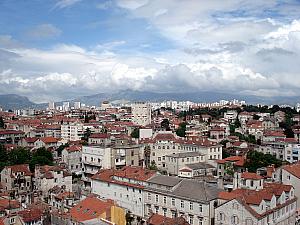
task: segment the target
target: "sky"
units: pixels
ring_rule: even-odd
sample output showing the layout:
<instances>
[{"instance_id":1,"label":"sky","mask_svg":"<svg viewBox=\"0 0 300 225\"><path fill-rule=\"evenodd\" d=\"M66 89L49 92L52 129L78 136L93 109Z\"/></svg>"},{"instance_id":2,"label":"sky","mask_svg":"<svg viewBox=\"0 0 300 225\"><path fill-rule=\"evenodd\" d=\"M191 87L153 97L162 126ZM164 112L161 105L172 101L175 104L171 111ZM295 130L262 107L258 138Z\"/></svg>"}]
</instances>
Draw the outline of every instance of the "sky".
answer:
<instances>
[{"instance_id":1,"label":"sky","mask_svg":"<svg viewBox=\"0 0 300 225\"><path fill-rule=\"evenodd\" d=\"M0 0L0 94L17 94L29 97L34 102L58 101L86 95L130 89L142 91L165 92L183 92L210 91L254 95L263 97L278 96L300 96L300 0L171 0L32 0L28 1L12 0Z\"/></svg>"}]
</instances>

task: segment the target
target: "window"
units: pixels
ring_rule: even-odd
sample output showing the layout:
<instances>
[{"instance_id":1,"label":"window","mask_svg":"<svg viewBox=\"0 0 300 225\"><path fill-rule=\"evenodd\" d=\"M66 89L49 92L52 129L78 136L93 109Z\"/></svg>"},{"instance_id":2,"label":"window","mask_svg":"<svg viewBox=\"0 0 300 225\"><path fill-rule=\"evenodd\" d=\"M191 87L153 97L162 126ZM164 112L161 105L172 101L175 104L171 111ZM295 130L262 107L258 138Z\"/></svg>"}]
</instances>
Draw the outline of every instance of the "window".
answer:
<instances>
[{"instance_id":1,"label":"window","mask_svg":"<svg viewBox=\"0 0 300 225\"><path fill-rule=\"evenodd\" d=\"M172 218L176 218L177 216L177 215L176 211L172 210L171 212Z\"/></svg>"},{"instance_id":2,"label":"window","mask_svg":"<svg viewBox=\"0 0 300 225\"><path fill-rule=\"evenodd\" d=\"M193 210L193 202L190 202L190 210Z\"/></svg>"},{"instance_id":3,"label":"window","mask_svg":"<svg viewBox=\"0 0 300 225\"><path fill-rule=\"evenodd\" d=\"M203 209L202 204L199 204L199 210L201 213Z\"/></svg>"},{"instance_id":4,"label":"window","mask_svg":"<svg viewBox=\"0 0 300 225\"><path fill-rule=\"evenodd\" d=\"M151 200L151 195L152 194L148 193L148 200Z\"/></svg>"},{"instance_id":5,"label":"window","mask_svg":"<svg viewBox=\"0 0 300 225\"><path fill-rule=\"evenodd\" d=\"M175 206L175 200L176 199L172 198L172 206Z\"/></svg>"},{"instance_id":6,"label":"window","mask_svg":"<svg viewBox=\"0 0 300 225\"><path fill-rule=\"evenodd\" d=\"M166 196L164 196L163 199L164 204L168 203L167 202Z\"/></svg>"},{"instance_id":7,"label":"window","mask_svg":"<svg viewBox=\"0 0 300 225\"><path fill-rule=\"evenodd\" d=\"M219 221L224 221L225 220L225 216L223 212L220 212L218 218Z\"/></svg>"},{"instance_id":8,"label":"window","mask_svg":"<svg viewBox=\"0 0 300 225\"><path fill-rule=\"evenodd\" d=\"M253 225L253 220L251 218L247 218L246 221L246 225Z\"/></svg>"},{"instance_id":9,"label":"window","mask_svg":"<svg viewBox=\"0 0 300 225\"><path fill-rule=\"evenodd\" d=\"M155 206L155 213L158 214L159 212L159 207L157 206Z\"/></svg>"},{"instance_id":10,"label":"window","mask_svg":"<svg viewBox=\"0 0 300 225\"><path fill-rule=\"evenodd\" d=\"M166 218L167 214L167 208L163 208L163 214Z\"/></svg>"},{"instance_id":11,"label":"window","mask_svg":"<svg viewBox=\"0 0 300 225\"><path fill-rule=\"evenodd\" d=\"M184 202L185 201L181 200L181 208L184 208Z\"/></svg>"},{"instance_id":12,"label":"window","mask_svg":"<svg viewBox=\"0 0 300 225\"><path fill-rule=\"evenodd\" d=\"M239 223L239 220L237 216L235 215L234 214L231 218L231 223L235 225Z\"/></svg>"},{"instance_id":13,"label":"window","mask_svg":"<svg viewBox=\"0 0 300 225\"><path fill-rule=\"evenodd\" d=\"M194 216L193 215L189 215L189 224L192 225L193 225Z\"/></svg>"},{"instance_id":14,"label":"window","mask_svg":"<svg viewBox=\"0 0 300 225\"><path fill-rule=\"evenodd\" d=\"M157 194L156 196L156 202L160 201L159 200L159 196Z\"/></svg>"}]
</instances>

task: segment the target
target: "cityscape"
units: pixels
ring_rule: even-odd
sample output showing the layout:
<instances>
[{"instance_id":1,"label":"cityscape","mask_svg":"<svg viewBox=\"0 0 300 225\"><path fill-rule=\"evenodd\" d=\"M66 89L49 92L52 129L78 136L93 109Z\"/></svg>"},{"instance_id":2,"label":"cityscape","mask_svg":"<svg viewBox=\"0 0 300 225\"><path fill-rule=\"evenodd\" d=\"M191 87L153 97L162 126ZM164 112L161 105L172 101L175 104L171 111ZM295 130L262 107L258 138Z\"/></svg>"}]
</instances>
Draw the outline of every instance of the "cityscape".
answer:
<instances>
[{"instance_id":1,"label":"cityscape","mask_svg":"<svg viewBox=\"0 0 300 225\"><path fill-rule=\"evenodd\" d=\"M15 0L0 0L0 225L300 225L300 47L300 2L296 0L227 0L42 0L21 1Z\"/></svg>"}]
</instances>

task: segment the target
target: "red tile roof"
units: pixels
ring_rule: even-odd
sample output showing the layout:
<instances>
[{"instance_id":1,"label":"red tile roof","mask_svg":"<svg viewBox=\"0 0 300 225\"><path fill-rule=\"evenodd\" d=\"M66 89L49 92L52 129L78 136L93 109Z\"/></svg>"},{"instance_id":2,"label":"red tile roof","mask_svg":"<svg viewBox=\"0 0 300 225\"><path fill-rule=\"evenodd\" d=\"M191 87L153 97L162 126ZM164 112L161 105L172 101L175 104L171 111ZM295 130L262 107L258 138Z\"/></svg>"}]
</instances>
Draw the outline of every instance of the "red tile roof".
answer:
<instances>
[{"instance_id":1,"label":"red tile roof","mask_svg":"<svg viewBox=\"0 0 300 225\"><path fill-rule=\"evenodd\" d=\"M46 144L51 143L56 143L60 140L59 139L52 137L43 137L45 138L40 138L40 140Z\"/></svg>"},{"instance_id":2,"label":"red tile roof","mask_svg":"<svg viewBox=\"0 0 300 225\"><path fill-rule=\"evenodd\" d=\"M263 179L263 177L255 173L245 172L241 174L241 178L254 180L258 180Z\"/></svg>"},{"instance_id":3,"label":"red tile roof","mask_svg":"<svg viewBox=\"0 0 300 225\"><path fill-rule=\"evenodd\" d=\"M10 168L13 173L22 172L23 172L25 176L30 176L33 174L30 172L29 165L27 164L19 164L21 165L16 165L8 166L5 168Z\"/></svg>"},{"instance_id":4,"label":"red tile roof","mask_svg":"<svg viewBox=\"0 0 300 225\"><path fill-rule=\"evenodd\" d=\"M35 222L37 221L41 221L42 219L43 213L41 209L35 208L33 209L29 209L21 211L18 212L18 216L19 214L20 216L25 223Z\"/></svg>"},{"instance_id":5,"label":"red tile roof","mask_svg":"<svg viewBox=\"0 0 300 225\"><path fill-rule=\"evenodd\" d=\"M142 185L134 184L117 180L116 180L112 177L120 177L132 179L138 181L145 181L149 179L156 174L156 172L151 170L146 169L141 167L127 166L122 169L118 170L111 169L107 169L101 170L93 176L92 175L92 179L97 180L103 181L105 182L112 183L139 188L143 188L143 186Z\"/></svg>"},{"instance_id":6,"label":"red tile roof","mask_svg":"<svg viewBox=\"0 0 300 225\"><path fill-rule=\"evenodd\" d=\"M224 159L218 160L217 159L217 163L222 164L226 164L224 163L231 162L233 163L237 166L244 166L245 160L246 159L242 156L231 156Z\"/></svg>"},{"instance_id":7,"label":"red tile roof","mask_svg":"<svg viewBox=\"0 0 300 225\"><path fill-rule=\"evenodd\" d=\"M182 217L172 218L166 217L158 214L154 214L147 220L147 224L152 225L189 225L189 223Z\"/></svg>"},{"instance_id":8,"label":"red tile roof","mask_svg":"<svg viewBox=\"0 0 300 225\"><path fill-rule=\"evenodd\" d=\"M72 208L71 207L70 214L71 218L79 222L83 222L84 221L89 220L100 217L104 212L111 209L111 207L115 205L112 201L105 201L101 200L96 197L87 197L87 198L78 203L77 205Z\"/></svg>"},{"instance_id":9,"label":"red tile roof","mask_svg":"<svg viewBox=\"0 0 300 225\"><path fill-rule=\"evenodd\" d=\"M300 179L300 163L296 163L296 164L287 165L282 168L296 177Z\"/></svg>"}]
</instances>

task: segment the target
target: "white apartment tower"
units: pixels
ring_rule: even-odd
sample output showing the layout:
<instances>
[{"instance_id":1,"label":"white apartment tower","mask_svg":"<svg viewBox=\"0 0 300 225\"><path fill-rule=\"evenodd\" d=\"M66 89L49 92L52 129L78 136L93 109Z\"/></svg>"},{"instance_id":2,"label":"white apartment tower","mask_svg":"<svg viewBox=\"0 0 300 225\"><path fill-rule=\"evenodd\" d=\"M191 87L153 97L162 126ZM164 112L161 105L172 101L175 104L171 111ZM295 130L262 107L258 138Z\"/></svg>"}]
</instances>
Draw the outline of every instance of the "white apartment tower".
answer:
<instances>
[{"instance_id":1,"label":"white apartment tower","mask_svg":"<svg viewBox=\"0 0 300 225\"><path fill-rule=\"evenodd\" d=\"M74 102L74 109L80 109L81 107L81 102Z\"/></svg>"},{"instance_id":2,"label":"white apartment tower","mask_svg":"<svg viewBox=\"0 0 300 225\"><path fill-rule=\"evenodd\" d=\"M52 101L50 101L48 107L49 110L55 110L55 103Z\"/></svg>"},{"instance_id":3,"label":"white apartment tower","mask_svg":"<svg viewBox=\"0 0 300 225\"><path fill-rule=\"evenodd\" d=\"M137 102L132 105L132 122L136 124L141 126L145 126L151 123L151 106L149 103L141 102Z\"/></svg>"}]
</instances>

